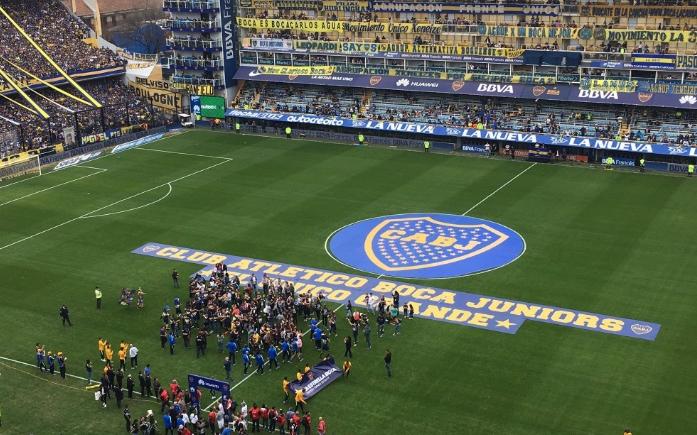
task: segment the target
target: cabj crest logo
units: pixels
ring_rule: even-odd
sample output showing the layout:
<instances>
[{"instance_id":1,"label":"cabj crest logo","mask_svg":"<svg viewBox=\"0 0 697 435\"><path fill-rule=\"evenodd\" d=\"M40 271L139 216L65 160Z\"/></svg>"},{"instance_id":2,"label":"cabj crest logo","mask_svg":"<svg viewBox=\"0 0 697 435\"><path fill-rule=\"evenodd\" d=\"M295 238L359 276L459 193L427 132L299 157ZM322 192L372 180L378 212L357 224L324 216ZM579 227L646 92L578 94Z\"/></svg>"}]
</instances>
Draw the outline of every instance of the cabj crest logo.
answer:
<instances>
[{"instance_id":1,"label":"cabj crest logo","mask_svg":"<svg viewBox=\"0 0 697 435\"><path fill-rule=\"evenodd\" d=\"M443 214L402 214L369 219L346 226L337 231L327 239L326 247L333 257L345 265L374 274L398 277L427 279L457 277L502 267L518 258L525 251L525 242L519 234L504 226L494 222L466 216Z\"/></svg>"}]
</instances>

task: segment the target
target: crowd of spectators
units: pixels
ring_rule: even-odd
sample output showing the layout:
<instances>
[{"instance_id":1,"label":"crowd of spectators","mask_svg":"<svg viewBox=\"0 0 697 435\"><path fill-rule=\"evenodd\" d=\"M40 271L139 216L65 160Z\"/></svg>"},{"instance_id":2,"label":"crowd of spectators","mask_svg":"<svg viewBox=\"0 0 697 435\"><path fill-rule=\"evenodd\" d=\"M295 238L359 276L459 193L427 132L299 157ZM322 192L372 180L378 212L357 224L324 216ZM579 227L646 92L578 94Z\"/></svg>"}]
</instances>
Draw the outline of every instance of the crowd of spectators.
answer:
<instances>
[{"instance_id":1,"label":"crowd of spectators","mask_svg":"<svg viewBox=\"0 0 697 435\"><path fill-rule=\"evenodd\" d=\"M365 96L362 91L352 91L347 89L267 83L263 85L252 85L241 93L235 103L236 107L275 112L302 113L336 117L408 122L418 122L460 127L483 128L590 137L673 143L680 146L693 146L697 144L697 112L656 108L638 108L630 106L610 106L603 108L587 104L576 104L572 106L558 102L549 102L503 98L488 98L472 96L442 95L376 90L371 96Z\"/></svg>"},{"instance_id":2,"label":"crowd of spectators","mask_svg":"<svg viewBox=\"0 0 697 435\"><path fill-rule=\"evenodd\" d=\"M63 143L63 129L67 127L77 127L76 131L83 135L87 135L125 126L145 123L152 124L161 122L160 116L145 99L138 96L132 88L128 87L118 78L111 78L82 83L82 87L105 107L98 109L85 105L54 90L46 89L37 91L27 90L27 94L50 115L50 119L46 120L4 99L0 101L0 140L5 139L2 149L2 156L15 153L23 149L39 148L50 144ZM7 97L28 107L27 102L17 95ZM85 98L70 87L63 87L66 91L78 97Z\"/></svg>"},{"instance_id":3,"label":"crowd of spectators","mask_svg":"<svg viewBox=\"0 0 697 435\"><path fill-rule=\"evenodd\" d=\"M68 73L121 66L126 62L107 49L98 49L82 41L89 36L89 30L85 24L71 15L59 0L4 0L2 5L17 24L63 69ZM11 74L16 81L30 80L28 76L11 65L9 61L42 78L59 76L55 70L8 20L3 17L0 21L0 66Z\"/></svg>"}]
</instances>

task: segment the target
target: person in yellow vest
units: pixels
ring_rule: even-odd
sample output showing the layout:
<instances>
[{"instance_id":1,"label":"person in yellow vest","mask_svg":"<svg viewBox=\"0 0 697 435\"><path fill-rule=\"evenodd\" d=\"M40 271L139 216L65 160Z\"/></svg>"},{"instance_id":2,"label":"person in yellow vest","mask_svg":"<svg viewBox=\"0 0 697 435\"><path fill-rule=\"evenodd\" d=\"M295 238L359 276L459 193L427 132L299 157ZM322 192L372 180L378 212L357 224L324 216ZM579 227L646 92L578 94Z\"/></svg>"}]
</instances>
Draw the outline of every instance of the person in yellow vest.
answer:
<instances>
[{"instance_id":1,"label":"person in yellow vest","mask_svg":"<svg viewBox=\"0 0 697 435\"><path fill-rule=\"evenodd\" d=\"M304 373L307 373L311 371L311 368L309 364L306 364L305 368L304 369Z\"/></svg>"},{"instance_id":2,"label":"person in yellow vest","mask_svg":"<svg viewBox=\"0 0 697 435\"><path fill-rule=\"evenodd\" d=\"M430 141L426 140L423 143L424 147L424 151L427 153L430 152Z\"/></svg>"},{"instance_id":3,"label":"person in yellow vest","mask_svg":"<svg viewBox=\"0 0 697 435\"><path fill-rule=\"evenodd\" d=\"M612 168L614 164L614 159L610 156L608 156L605 161L605 169L610 170L612 170Z\"/></svg>"},{"instance_id":4,"label":"person in yellow vest","mask_svg":"<svg viewBox=\"0 0 697 435\"><path fill-rule=\"evenodd\" d=\"M358 137L359 146L360 145L364 145L365 138L363 134L359 134Z\"/></svg>"},{"instance_id":5,"label":"person in yellow vest","mask_svg":"<svg viewBox=\"0 0 697 435\"><path fill-rule=\"evenodd\" d=\"M119 369L125 370L126 356L126 348L124 347L120 347L122 348L118 351L119 361Z\"/></svg>"},{"instance_id":6,"label":"person in yellow vest","mask_svg":"<svg viewBox=\"0 0 697 435\"><path fill-rule=\"evenodd\" d=\"M102 339L102 337L99 337L98 340L98 348L100 355L100 357L101 361L105 361L105 350L106 340Z\"/></svg>"},{"instance_id":7,"label":"person in yellow vest","mask_svg":"<svg viewBox=\"0 0 697 435\"><path fill-rule=\"evenodd\" d=\"M289 399L289 391L290 393L289 385L290 383L287 377L284 377L282 383L282 390L284 394L284 399L283 404L287 403Z\"/></svg>"},{"instance_id":8,"label":"person in yellow vest","mask_svg":"<svg viewBox=\"0 0 697 435\"><path fill-rule=\"evenodd\" d=\"M694 163L690 163L689 165L688 163L688 177L692 177L694 175L695 171L695 165Z\"/></svg>"},{"instance_id":9,"label":"person in yellow vest","mask_svg":"<svg viewBox=\"0 0 697 435\"><path fill-rule=\"evenodd\" d=\"M291 135L292 131L291 126L290 128L289 126L285 128L285 133L287 138L291 138Z\"/></svg>"},{"instance_id":10,"label":"person in yellow vest","mask_svg":"<svg viewBox=\"0 0 697 435\"><path fill-rule=\"evenodd\" d=\"M645 160L642 156L639 161L640 171L641 173L645 172Z\"/></svg>"},{"instance_id":11,"label":"person in yellow vest","mask_svg":"<svg viewBox=\"0 0 697 435\"><path fill-rule=\"evenodd\" d=\"M235 129L236 133L240 133L241 131L241 126L239 122L235 122Z\"/></svg>"},{"instance_id":12,"label":"person in yellow vest","mask_svg":"<svg viewBox=\"0 0 697 435\"><path fill-rule=\"evenodd\" d=\"M302 381L303 375L303 373L299 368L296 374L296 380L298 381Z\"/></svg>"},{"instance_id":13,"label":"person in yellow vest","mask_svg":"<svg viewBox=\"0 0 697 435\"><path fill-rule=\"evenodd\" d=\"M106 362L111 363L111 362L113 358L113 350L109 342L107 341L105 345L105 356Z\"/></svg>"},{"instance_id":14,"label":"person in yellow vest","mask_svg":"<svg viewBox=\"0 0 697 435\"><path fill-rule=\"evenodd\" d=\"M479 130L483 130L484 128L484 124L482 122L478 122L477 125L477 129Z\"/></svg>"},{"instance_id":15,"label":"person in yellow vest","mask_svg":"<svg viewBox=\"0 0 697 435\"><path fill-rule=\"evenodd\" d=\"M304 389L297 389L295 392L295 401L296 405L295 407L295 411L297 411L298 407L302 410L303 413L305 413L304 405L308 404L305 402L304 397Z\"/></svg>"}]
</instances>

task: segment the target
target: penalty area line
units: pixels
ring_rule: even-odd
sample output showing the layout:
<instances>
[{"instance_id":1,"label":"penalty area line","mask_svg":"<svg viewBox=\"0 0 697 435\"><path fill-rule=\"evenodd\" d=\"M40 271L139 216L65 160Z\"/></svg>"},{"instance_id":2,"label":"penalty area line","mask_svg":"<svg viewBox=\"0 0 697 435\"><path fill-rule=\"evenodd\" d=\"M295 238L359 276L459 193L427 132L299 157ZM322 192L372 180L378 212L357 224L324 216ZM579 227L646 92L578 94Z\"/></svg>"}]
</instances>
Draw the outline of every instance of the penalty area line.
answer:
<instances>
[{"instance_id":1,"label":"penalty area line","mask_svg":"<svg viewBox=\"0 0 697 435\"><path fill-rule=\"evenodd\" d=\"M225 160L207 167L166 182L154 187L129 196L113 202L104 206L88 212L38 232L2 246L0 246L0 251L2 251L25 241L29 240L58 228L62 227L78 220L88 218L92 215L108 208L126 201L140 196L162 187L185 179L198 174L209 170L221 165L229 162L231 160Z\"/></svg>"},{"instance_id":2,"label":"penalty area line","mask_svg":"<svg viewBox=\"0 0 697 435\"><path fill-rule=\"evenodd\" d=\"M474 205L462 214L463 217L468 214L486 201L500 191L510 184L515 180L531 169L538 164L536 162L531 165L527 167L505 183Z\"/></svg>"},{"instance_id":3,"label":"penalty area line","mask_svg":"<svg viewBox=\"0 0 697 435\"><path fill-rule=\"evenodd\" d=\"M162 153L180 155L198 157L217 159L220 159L228 161L233 160L232 158L221 156L215 156L200 154L182 152L167 150L148 148L143 148L139 147L134 149L144 151L158 152Z\"/></svg>"},{"instance_id":4,"label":"penalty area line","mask_svg":"<svg viewBox=\"0 0 697 435\"><path fill-rule=\"evenodd\" d=\"M42 189L2 203L0 203L0 207L16 202L53 189L85 179L102 173L107 171L106 169L96 168L88 168L91 169L96 169L99 171L91 173L87 175L83 176Z\"/></svg>"},{"instance_id":5,"label":"penalty area line","mask_svg":"<svg viewBox=\"0 0 697 435\"><path fill-rule=\"evenodd\" d=\"M230 389L231 392L256 374L256 368L253 371L246 376L240 381L232 387ZM214 405L219 402L218 398L211 403L202 410L207 411ZM335 313L345 305L341 304L332 311ZM309 329L302 334L303 337L309 333L311 329ZM266 360L264 364L264 367L268 365L270 361Z\"/></svg>"}]
</instances>

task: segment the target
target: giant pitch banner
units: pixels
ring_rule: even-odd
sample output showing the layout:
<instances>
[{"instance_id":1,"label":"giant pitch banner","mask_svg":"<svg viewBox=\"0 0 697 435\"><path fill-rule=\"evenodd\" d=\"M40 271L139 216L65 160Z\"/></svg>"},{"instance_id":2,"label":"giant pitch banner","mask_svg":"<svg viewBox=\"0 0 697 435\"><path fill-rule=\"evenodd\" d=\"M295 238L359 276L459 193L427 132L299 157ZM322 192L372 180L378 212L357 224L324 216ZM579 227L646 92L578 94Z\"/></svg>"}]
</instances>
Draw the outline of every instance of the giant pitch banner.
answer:
<instances>
[{"instance_id":1,"label":"giant pitch banner","mask_svg":"<svg viewBox=\"0 0 697 435\"><path fill-rule=\"evenodd\" d=\"M413 305L415 316L514 335L527 320L644 340L654 341L661 328L659 324L626 318L577 310L443 289L428 286L325 270L311 267L286 264L240 256L150 242L135 249L131 253L152 257L198 264L205 267L198 273L204 276L210 276L218 263L226 263L229 273L237 275L242 282L247 282L254 274L259 281L266 273L270 278L293 282L298 294L324 295L328 301L344 304L350 302L355 306L366 306L366 296L369 292L378 297L384 296L391 304L393 292L400 294L400 305L405 303Z\"/></svg>"}]
</instances>

